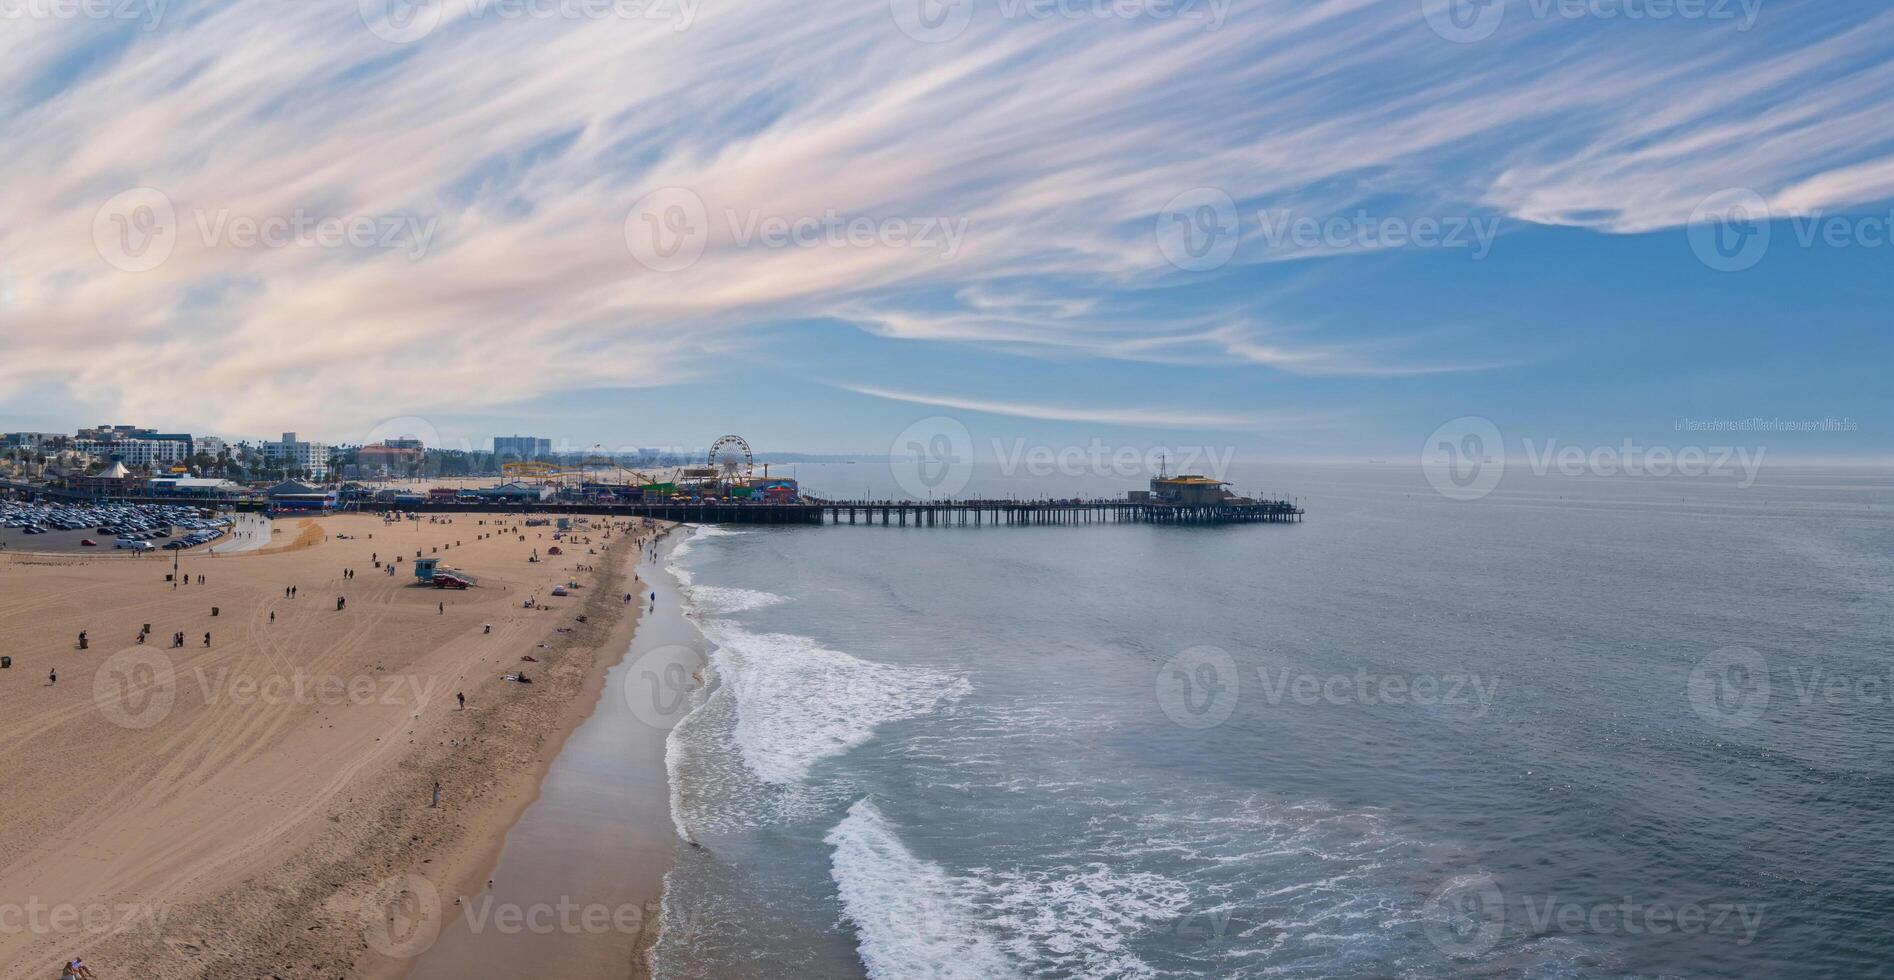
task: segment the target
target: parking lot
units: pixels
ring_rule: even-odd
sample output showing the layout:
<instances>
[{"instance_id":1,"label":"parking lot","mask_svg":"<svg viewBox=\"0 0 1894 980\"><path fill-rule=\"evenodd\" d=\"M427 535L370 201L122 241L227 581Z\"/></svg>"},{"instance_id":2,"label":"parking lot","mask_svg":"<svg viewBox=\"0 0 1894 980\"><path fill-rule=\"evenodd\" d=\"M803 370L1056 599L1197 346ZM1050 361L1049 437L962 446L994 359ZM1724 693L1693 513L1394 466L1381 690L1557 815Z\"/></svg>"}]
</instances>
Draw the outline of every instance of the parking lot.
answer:
<instances>
[{"instance_id":1,"label":"parking lot","mask_svg":"<svg viewBox=\"0 0 1894 980\"><path fill-rule=\"evenodd\" d=\"M189 505L151 505L93 502L77 503L0 501L0 545L9 550L41 552L76 552L161 553L210 545L226 534L232 519Z\"/></svg>"}]
</instances>

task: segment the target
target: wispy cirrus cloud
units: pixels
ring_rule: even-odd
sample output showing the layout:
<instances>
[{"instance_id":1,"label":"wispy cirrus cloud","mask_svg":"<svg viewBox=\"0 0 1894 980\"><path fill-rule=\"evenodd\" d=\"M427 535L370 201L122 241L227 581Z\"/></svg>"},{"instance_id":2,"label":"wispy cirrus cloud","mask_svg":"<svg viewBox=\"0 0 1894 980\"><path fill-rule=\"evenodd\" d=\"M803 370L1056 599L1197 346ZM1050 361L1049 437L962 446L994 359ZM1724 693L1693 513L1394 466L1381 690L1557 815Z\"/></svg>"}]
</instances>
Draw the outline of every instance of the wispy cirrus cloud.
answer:
<instances>
[{"instance_id":1,"label":"wispy cirrus cloud","mask_svg":"<svg viewBox=\"0 0 1894 980\"><path fill-rule=\"evenodd\" d=\"M837 384L838 388L867 396L932 407L1054 422L1075 422L1141 428L1159 428L1263 431L1277 429L1303 429L1330 421L1324 416L1308 414L1226 412L1211 410L1178 409L1173 407L1085 406L1058 405L921 393L865 385Z\"/></svg>"},{"instance_id":2,"label":"wispy cirrus cloud","mask_svg":"<svg viewBox=\"0 0 1894 980\"><path fill-rule=\"evenodd\" d=\"M691 369L750 326L834 314L889 337L1060 350L1087 356L1206 359L1315 376L1391 376L1505 364L1471 349L1431 346L1426 358L1341 325L1289 338L1219 308L1101 317L1158 289L1287 256L1256 241L1247 217L1264 207L1322 216L1371 205L1385 214L1475 214L1625 233L1677 225L1706 194L1739 183L1795 209L1844 207L1887 196L1894 143L1894 14L1789 3L1745 33L1723 25L1529 24L1465 46L1430 32L1414 3L1268 0L1233 8L1220 20L1005 17L1004 7L979 3L959 36L925 44L902 32L888 4L649 5L653 16L507 17L482 0L432 0L434 27L397 44L367 28L355 4L179 3L156 26L23 17L0 32L0 54L19 83L0 95L0 241L6 282L0 390L56 385L113 416L240 433L295 427L337 438L392 414L516 403L565 387L654 385ZM1154 240L1166 202L1195 187L1226 191L1245 217L1242 243L1218 270L1178 269ZM638 264L626 244L628 214L641 197L660 187L686 187L703 205L702 258L668 274ZM967 238L953 253L886 242L762 245L744 229L832 214L878 222L964 221ZM240 245L225 229L297 216L415 220L432 230L425 254L373 244ZM155 188L177 215L165 261L133 273L102 260L99 238L141 233L142 214L101 211L133 187ZM1005 297L1022 280L1041 284L1026 306Z\"/></svg>"}]
</instances>

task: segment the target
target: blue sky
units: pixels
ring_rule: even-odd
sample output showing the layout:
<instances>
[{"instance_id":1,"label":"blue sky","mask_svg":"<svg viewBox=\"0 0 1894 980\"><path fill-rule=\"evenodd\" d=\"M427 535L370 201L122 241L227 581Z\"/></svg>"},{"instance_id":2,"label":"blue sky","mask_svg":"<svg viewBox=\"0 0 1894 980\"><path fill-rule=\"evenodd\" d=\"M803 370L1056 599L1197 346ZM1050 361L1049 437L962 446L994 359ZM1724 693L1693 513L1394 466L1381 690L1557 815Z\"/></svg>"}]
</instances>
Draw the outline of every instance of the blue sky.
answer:
<instances>
[{"instance_id":1,"label":"blue sky","mask_svg":"<svg viewBox=\"0 0 1894 980\"><path fill-rule=\"evenodd\" d=\"M108 420L244 437L294 431L345 442L415 427L451 446L524 431L578 446L697 446L736 430L760 450L881 453L916 420L945 415L983 441L1223 446L1255 459L1409 459L1443 421L1480 415L1516 444L1765 445L1774 459L1891 459L1888 320L1894 281L1894 12L1872 2L1500 0L1449 9L1445 0L1100 5L1006 0L611 4L455 2L271 5L152 3L113 21L10 6L0 51L22 81L0 98L0 318L10 356L0 363L0 429L61 429ZM1677 420L1846 420L1831 432L1678 433Z\"/></svg>"}]
</instances>

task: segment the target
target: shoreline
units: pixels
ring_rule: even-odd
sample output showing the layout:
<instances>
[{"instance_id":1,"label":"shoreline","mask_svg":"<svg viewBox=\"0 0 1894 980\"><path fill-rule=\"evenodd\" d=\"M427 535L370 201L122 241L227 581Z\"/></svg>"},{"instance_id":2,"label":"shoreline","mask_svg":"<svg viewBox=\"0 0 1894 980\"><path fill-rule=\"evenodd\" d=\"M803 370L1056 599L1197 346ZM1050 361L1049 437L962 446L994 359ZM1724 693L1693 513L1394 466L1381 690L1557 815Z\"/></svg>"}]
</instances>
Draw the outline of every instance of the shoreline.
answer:
<instances>
[{"instance_id":1,"label":"shoreline","mask_svg":"<svg viewBox=\"0 0 1894 980\"><path fill-rule=\"evenodd\" d=\"M471 900L445 917L437 938L398 977L407 980L443 980L474 975L542 975L646 978L649 973L647 954L658 938L666 876L672 865L676 838L671 818L669 774L665 762L669 731L633 702L666 662L699 655L694 628L683 615L681 591L664 569L671 548L689 535L673 538L668 527L653 544L661 550L657 559L642 559L637 571L641 587L659 596L656 609L646 609L643 591L635 627L617 662L595 673L600 685L590 709L550 760L533 797L499 841L496 850L460 894ZM507 928L500 920L508 914L545 918L547 929Z\"/></svg>"}]
</instances>

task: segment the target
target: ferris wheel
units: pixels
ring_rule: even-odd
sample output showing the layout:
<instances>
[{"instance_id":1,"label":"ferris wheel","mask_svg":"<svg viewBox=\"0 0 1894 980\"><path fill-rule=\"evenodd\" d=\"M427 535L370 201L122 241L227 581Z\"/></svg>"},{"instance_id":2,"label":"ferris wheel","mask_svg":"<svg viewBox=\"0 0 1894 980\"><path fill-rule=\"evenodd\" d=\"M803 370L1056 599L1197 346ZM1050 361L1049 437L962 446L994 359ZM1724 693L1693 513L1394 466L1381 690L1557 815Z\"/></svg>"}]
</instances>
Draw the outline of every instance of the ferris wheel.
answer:
<instances>
[{"instance_id":1,"label":"ferris wheel","mask_svg":"<svg viewBox=\"0 0 1894 980\"><path fill-rule=\"evenodd\" d=\"M717 471L718 477L726 482L750 478L753 470L753 456L750 446L741 436L730 434L721 437L714 442L708 453L707 465Z\"/></svg>"}]
</instances>

